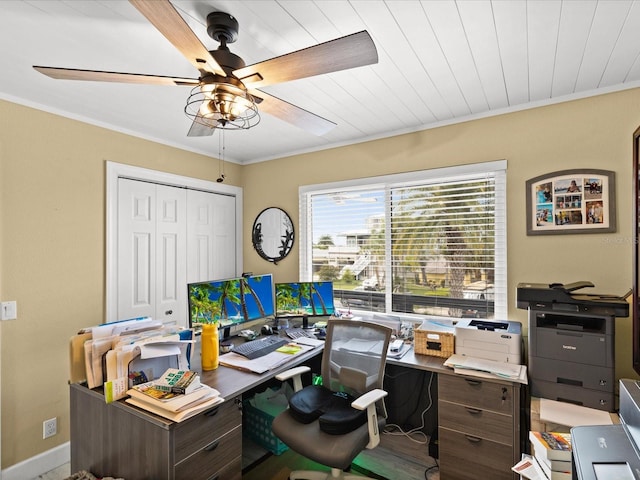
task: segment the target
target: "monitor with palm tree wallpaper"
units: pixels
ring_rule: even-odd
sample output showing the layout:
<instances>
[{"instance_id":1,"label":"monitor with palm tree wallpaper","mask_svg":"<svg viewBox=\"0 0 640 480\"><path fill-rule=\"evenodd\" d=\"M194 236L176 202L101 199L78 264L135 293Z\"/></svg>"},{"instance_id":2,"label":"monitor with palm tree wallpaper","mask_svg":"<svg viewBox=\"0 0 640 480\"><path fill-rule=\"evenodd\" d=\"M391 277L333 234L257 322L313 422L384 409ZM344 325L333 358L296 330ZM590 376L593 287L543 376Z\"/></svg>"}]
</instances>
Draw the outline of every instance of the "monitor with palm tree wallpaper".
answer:
<instances>
[{"instance_id":1,"label":"monitor with palm tree wallpaper","mask_svg":"<svg viewBox=\"0 0 640 480\"><path fill-rule=\"evenodd\" d=\"M196 324L208 323L214 323L222 327L227 327L263 318L274 317L273 280L271 274L263 274L220 280L215 280L188 284L189 324L192 328Z\"/></svg>"},{"instance_id":2,"label":"monitor with palm tree wallpaper","mask_svg":"<svg viewBox=\"0 0 640 480\"><path fill-rule=\"evenodd\" d=\"M276 317L302 317L325 316L333 315L335 311L333 293L333 283L329 281L320 281L318 282L301 282L279 283L275 284L276 310Z\"/></svg>"}]
</instances>

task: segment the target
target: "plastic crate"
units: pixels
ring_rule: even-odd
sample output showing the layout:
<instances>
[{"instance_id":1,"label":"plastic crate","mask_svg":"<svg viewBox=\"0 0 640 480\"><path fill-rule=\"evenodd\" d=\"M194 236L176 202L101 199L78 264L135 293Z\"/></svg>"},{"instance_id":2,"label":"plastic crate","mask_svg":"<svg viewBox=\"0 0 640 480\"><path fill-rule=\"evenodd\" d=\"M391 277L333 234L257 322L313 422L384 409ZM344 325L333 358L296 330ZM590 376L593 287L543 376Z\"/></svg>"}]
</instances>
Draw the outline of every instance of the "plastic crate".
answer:
<instances>
[{"instance_id":1,"label":"plastic crate","mask_svg":"<svg viewBox=\"0 0 640 480\"><path fill-rule=\"evenodd\" d=\"M279 455L288 450L290 448L275 435L272 430L272 424L274 417L251 405L250 401L243 401L243 433L247 435L250 439L275 455Z\"/></svg>"},{"instance_id":2,"label":"plastic crate","mask_svg":"<svg viewBox=\"0 0 640 480\"><path fill-rule=\"evenodd\" d=\"M419 354L447 358L454 354L455 342L454 327L439 325L426 321L418 328L414 330L414 353Z\"/></svg>"}]
</instances>

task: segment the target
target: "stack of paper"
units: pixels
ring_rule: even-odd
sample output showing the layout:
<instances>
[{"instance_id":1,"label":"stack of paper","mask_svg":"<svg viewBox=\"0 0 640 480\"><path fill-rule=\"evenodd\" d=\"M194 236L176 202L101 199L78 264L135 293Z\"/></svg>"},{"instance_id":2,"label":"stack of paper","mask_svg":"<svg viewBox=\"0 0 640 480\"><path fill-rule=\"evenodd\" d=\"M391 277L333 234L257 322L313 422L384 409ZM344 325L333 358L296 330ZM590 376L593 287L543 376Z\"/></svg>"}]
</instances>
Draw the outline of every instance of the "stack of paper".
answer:
<instances>
[{"instance_id":1,"label":"stack of paper","mask_svg":"<svg viewBox=\"0 0 640 480\"><path fill-rule=\"evenodd\" d=\"M170 394L165 391L156 389L153 381L133 387L126 392L131 397L126 399L126 402L178 423L224 401L220 396L218 391L204 384L192 392L187 394Z\"/></svg>"},{"instance_id":2,"label":"stack of paper","mask_svg":"<svg viewBox=\"0 0 640 480\"><path fill-rule=\"evenodd\" d=\"M445 361L443 365L453 368L456 373L461 373L471 375L506 379L517 382L527 384L526 366L467 356L465 355L454 354Z\"/></svg>"},{"instance_id":3,"label":"stack of paper","mask_svg":"<svg viewBox=\"0 0 640 480\"><path fill-rule=\"evenodd\" d=\"M239 354L232 352L227 353L219 357L219 363L225 366L253 373L261 374L285 364L297 355L313 349L313 346L305 345L292 341L295 345L295 349L284 352L282 348L260 357L253 359L249 359Z\"/></svg>"},{"instance_id":4,"label":"stack of paper","mask_svg":"<svg viewBox=\"0 0 640 480\"><path fill-rule=\"evenodd\" d=\"M548 423L553 423L570 427L588 425L605 425L613 423L610 413L606 411L594 409L565 402L561 402L548 399L540 398L540 421Z\"/></svg>"},{"instance_id":5,"label":"stack of paper","mask_svg":"<svg viewBox=\"0 0 640 480\"><path fill-rule=\"evenodd\" d=\"M86 381L89 388L96 388L105 385L105 400L109 402L126 396L126 390L134 383L139 383L141 377L144 381L155 379L169 367L185 370L189 368L189 347L193 342L193 331L173 326L165 326L160 322L147 317L141 317L120 322L116 322L83 329L70 339L71 382L77 383ZM140 376L133 379L131 375Z\"/></svg>"}]
</instances>

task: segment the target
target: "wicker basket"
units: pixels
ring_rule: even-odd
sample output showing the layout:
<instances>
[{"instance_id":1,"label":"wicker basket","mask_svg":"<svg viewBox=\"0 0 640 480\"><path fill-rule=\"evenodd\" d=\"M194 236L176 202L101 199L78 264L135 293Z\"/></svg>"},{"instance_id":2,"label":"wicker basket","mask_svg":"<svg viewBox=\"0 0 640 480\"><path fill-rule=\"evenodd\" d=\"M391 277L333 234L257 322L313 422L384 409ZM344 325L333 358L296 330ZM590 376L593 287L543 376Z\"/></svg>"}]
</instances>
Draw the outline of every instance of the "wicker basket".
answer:
<instances>
[{"instance_id":1,"label":"wicker basket","mask_svg":"<svg viewBox=\"0 0 640 480\"><path fill-rule=\"evenodd\" d=\"M426 355L447 358L454 354L455 343L454 326L448 326L440 325L426 320L419 328L414 331L414 350L416 354Z\"/></svg>"}]
</instances>

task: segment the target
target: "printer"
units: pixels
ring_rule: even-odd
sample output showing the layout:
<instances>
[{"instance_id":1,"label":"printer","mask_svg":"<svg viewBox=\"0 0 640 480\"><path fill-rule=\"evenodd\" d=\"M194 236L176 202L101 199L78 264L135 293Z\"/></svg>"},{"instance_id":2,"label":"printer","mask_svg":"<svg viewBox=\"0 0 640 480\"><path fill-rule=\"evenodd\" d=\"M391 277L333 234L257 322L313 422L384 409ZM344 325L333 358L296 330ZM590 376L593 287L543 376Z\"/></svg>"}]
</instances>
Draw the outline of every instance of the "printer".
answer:
<instances>
[{"instance_id":1,"label":"printer","mask_svg":"<svg viewBox=\"0 0 640 480\"><path fill-rule=\"evenodd\" d=\"M573 455L573 473L572 478L580 480L637 480L640 476L640 459L638 447L640 443L640 382L633 379L619 379L619 411L620 423L605 425L582 425L571 428L571 434Z\"/></svg>"},{"instance_id":2,"label":"printer","mask_svg":"<svg viewBox=\"0 0 640 480\"><path fill-rule=\"evenodd\" d=\"M505 363L521 364L522 358L522 327L520 322L492 320L466 319L460 319L454 327L455 341L455 353L472 357L497 361Z\"/></svg>"},{"instance_id":3,"label":"printer","mask_svg":"<svg viewBox=\"0 0 640 480\"><path fill-rule=\"evenodd\" d=\"M517 286L517 308L528 309L528 366L530 391L532 396L567 402L582 406L611 412L615 410L616 397L615 386L615 318L629 315L629 304L622 296L580 293L582 289L595 286L589 281L580 281L568 284L553 283L549 284L521 283Z\"/></svg>"}]
</instances>

